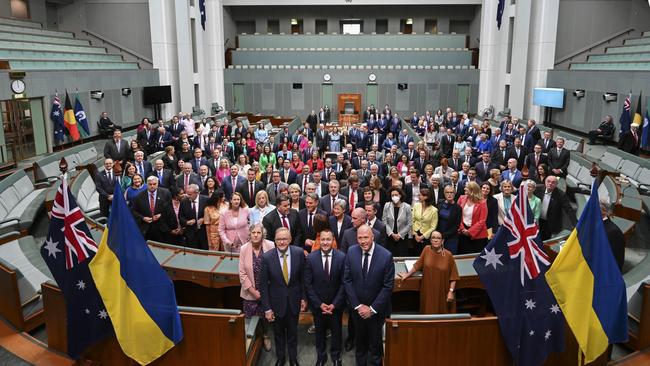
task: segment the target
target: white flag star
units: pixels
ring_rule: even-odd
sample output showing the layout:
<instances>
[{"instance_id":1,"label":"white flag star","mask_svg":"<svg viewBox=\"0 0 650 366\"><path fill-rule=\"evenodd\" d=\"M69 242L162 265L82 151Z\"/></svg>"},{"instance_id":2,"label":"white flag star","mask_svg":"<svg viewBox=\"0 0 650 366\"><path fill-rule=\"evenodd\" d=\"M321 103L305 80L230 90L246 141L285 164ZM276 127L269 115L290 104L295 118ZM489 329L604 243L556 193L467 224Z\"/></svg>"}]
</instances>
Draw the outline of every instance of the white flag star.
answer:
<instances>
[{"instance_id":1,"label":"white flag star","mask_svg":"<svg viewBox=\"0 0 650 366\"><path fill-rule=\"evenodd\" d=\"M536 303L531 299L527 299L525 304L526 308L527 309L531 310L535 308L536 307Z\"/></svg>"},{"instance_id":2,"label":"white flag star","mask_svg":"<svg viewBox=\"0 0 650 366\"><path fill-rule=\"evenodd\" d=\"M53 256L56 260L56 253L61 252L61 250L57 248L57 246L58 242L54 242L51 237L50 237L46 239L44 248L48 251L48 257Z\"/></svg>"},{"instance_id":3,"label":"white flag star","mask_svg":"<svg viewBox=\"0 0 650 366\"><path fill-rule=\"evenodd\" d=\"M560 308L557 304L553 304L550 309L550 311L554 314L556 314L560 312Z\"/></svg>"},{"instance_id":4,"label":"white flag star","mask_svg":"<svg viewBox=\"0 0 650 366\"><path fill-rule=\"evenodd\" d=\"M102 309L104 310L101 310L98 314L98 316L102 319L106 319L108 315L106 311L106 310Z\"/></svg>"},{"instance_id":5,"label":"white flag star","mask_svg":"<svg viewBox=\"0 0 650 366\"><path fill-rule=\"evenodd\" d=\"M547 340L551 337L551 331L549 330L547 330L544 337L546 341Z\"/></svg>"},{"instance_id":6,"label":"white flag star","mask_svg":"<svg viewBox=\"0 0 650 366\"><path fill-rule=\"evenodd\" d=\"M486 254L480 257L486 260L485 266L492 265L494 269L496 269L498 264L503 265L499 258L503 255L495 253L495 251L493 247L490 251L486 250L485 252Z\"/></svg>"},{"instance_id":7,"label":"white flag star","mask_svg":"<svg viewBox=\"0 0 650 366\"><path fill-rule=\"evenodd\" d=\"M58 117L60 114L60 112L59 111L55 111L52 113L53 115Z\"/></svg>"},{"instance_id":8,"label":"white flag star","mask_svg":"<svg viewBox=\"0 0 650 366\"><path fill-rule=\"evenodd\" d=\"M90 310L86 308L85 311L86 314L90 314Z\"/></svg>"},{"instance_id":9,"label":"white flag star","mask_svg":"<svg viewBox=\"0 0 650 366\"><path fill-rule=\"evenodd\" d=\"M535 334L534 330L531 330L529 333L530 336L533 336Z\"/></svg>"},{"instance_id":10,"label":"white flag star","mask_svg":"<svg viewBox=\"0 0 650 366\"><path fill-rule=\"evenodd\" d=\"M80 279L76 285L77 286L79 290L85 290L86 286L85 282L81 280Z\"/></svg>"}]
</instances>

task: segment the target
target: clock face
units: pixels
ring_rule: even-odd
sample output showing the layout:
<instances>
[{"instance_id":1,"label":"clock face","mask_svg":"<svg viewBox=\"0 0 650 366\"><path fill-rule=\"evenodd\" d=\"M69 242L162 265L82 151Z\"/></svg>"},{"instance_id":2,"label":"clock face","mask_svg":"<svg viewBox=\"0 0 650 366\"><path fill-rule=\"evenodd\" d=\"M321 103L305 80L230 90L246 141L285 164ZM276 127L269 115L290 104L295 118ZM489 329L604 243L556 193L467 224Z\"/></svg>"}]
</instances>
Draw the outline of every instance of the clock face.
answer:
<instances>
[{"instance_id":1,"label":"clock face","mask_svg":"<svg viewBox=\"0 0 650 366\"><path fill-rule=\"evenodd\" d=\"M368 77L369 81L373 82L376 81L376 75L374 73L370 73Z\"/></svg>"},{"instance_id":2,"label":"clock face","mask_svg":"<svg viewBox=\"0 0 650 366\"><path fill-rule=\"evenodd\" d=\"M323 75L324 82L325 81L330 81L331 79L331 75L326 73L326 74Z\"/></svg>"},{"instance_id":3,"label":"clock face","mask_svg":"<svg viewBox=\"0 0 650 366\"><path fill-rule=\"evenodd\" d=\"M14 93L19 94L23 93L25 90L25 83L21 80L13 80L11 84L11 88Z\"/></svg>"}]
</instances>

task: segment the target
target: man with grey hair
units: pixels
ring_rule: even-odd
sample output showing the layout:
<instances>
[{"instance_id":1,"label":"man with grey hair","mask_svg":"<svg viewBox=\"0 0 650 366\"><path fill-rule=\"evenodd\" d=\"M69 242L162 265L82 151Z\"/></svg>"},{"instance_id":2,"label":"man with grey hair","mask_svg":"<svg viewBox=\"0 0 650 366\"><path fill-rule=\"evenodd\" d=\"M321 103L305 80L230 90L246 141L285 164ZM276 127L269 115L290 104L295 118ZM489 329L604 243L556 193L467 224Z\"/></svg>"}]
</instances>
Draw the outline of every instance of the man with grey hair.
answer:
<instances>
[{"instance_id":1,"label":"man with grey hair","mask_svg":"<svg viewBox=\"0 0 650 366\"><path fill-rule=\"evenodd\" d=\"M134 199L131 204L132 214L143 235L147 240L162 241L168 241L170 231L176 229L178 225L172 205L172 197L170 191L159 186L159 181L157 177L152 175L147 178L147 190L139 193Z\"/></svg>"},{"instance_id":2,"label":"man with grey hair","mask_svg":"<svg viewBox=\"0 0 650 366\"><path fill-rule=\"evenodd\" d=\"M156 176L159 182L159 186L170 190L171 194L175 195L177 190L176 185L172 171L166 168L162 159L157 159L154 163L154 169L148 174L151 176Z\"/></svg>"},{"instance_id":3,"label":"man with grey hair","mask_svg":"<svg viewBox=\"0 0 650 366\"><path fill-rule=\"evenodd\" d=\"M600 202L600 206L603 223L608 240L613 254L619 269L621 272L624 263L625 251L625 236L619 227L611 220L609 216L611 213L611 204L603 199L601 197Z\"/></svg>"},{"instance_id":4,"label":"man with grey hair","mask_svg":"<svg viewBox=\"0 0 650 366\"><path fill-rule=\"evenodd\" d=\"M342 199L347 203L345 196L339 194L340 185L337 180L332 180L328 182L328 187L329 193L326 195L321 197L320 200L319 207L330 215L332 214L332 210L334 203L335 199Z\"/></svg>"},{"instance_id":5,"label":"man with grey hair","mask_svg":"<svg viewBox=\"0 0 650 366\"><path fill-rule=\"evenodd\" d=\"M200 190L198 184L189 184L186 193L186 197L181 201L179 209L179 222L185 229L186 245L194 248L208 250L206 228L203 224L204 210L207 204L208 198L199 194Z\"/></svg>"},{"instance_id":6,"label":"man with grey hair","mask_svg":"<svg viewBox=\"0 0 650 366\"><path fill-rule=\"evenodd\" d=\"M347 253L348 249L353 246L358 244L357 237L357 230L361 225L366 224L367 220L367 216L366 209L362 207L356 207L352 212L351 218L352 220L352 227L348 228L343 234L343 238L340 243L339 248L342 252ZM384 247L385 235L373 228L373 232L376 242Z\"/></svg>"}]
</instances>

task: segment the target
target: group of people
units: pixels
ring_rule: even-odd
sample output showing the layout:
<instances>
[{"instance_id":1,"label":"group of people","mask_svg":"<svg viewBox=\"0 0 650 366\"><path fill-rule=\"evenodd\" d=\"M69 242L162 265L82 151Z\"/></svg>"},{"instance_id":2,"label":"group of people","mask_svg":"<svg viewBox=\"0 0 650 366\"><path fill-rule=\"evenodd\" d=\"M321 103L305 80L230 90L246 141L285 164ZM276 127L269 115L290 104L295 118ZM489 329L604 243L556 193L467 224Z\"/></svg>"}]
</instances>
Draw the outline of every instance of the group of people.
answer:
<instances>
[{"instance_id":1,"label":"group of people","mask_svg":"<svg viewBox=\"0 0 650 366\"><path fill-rule=\"evenodd\" d=\"M379 113L370 105L364 114L364 124L344 130L338 143L332 137L338 131L330 126L323 110L294 132L284 128L272 137L262 124L244 127L244 121L193 121L189 115L174 116L168 125L143 119L136 138L127 144L118 128L104 148L104 170L95 178L102 216L108 216L117 180L145 239L196 248L239 253L242 306L247 316L263 316L273 328L279 365L288 357L295 364L297 314L308 305L313 312L319 364L327 359L325 340L329 330L332 335L330 357L340 364L342 311L350 313L345 350L356 348L357 362L377 364L381 361L381 325L389 312L394 276L393 257L420 256L413 269L398 276L405 279L416 271L423 271L420 310L425 313L448 313L458 275L453 254L480 252L501 224L523 183L543 240L562 229L563 216L576 222L566 195L557 187L558 179L565 177L570 157L561 137L553 140L548 133L541 134L533 119L523 124L505 117L499 128L491 129L487 120L476 124L468 116L448 110L403 120L387 106ZM405 126L407 122L424 138L416 143ZM147 156L157 151L165 151L160 158L150 163ZM270 339L265 331L265 348L270 349Z\"/></svg>"}]
</instances>

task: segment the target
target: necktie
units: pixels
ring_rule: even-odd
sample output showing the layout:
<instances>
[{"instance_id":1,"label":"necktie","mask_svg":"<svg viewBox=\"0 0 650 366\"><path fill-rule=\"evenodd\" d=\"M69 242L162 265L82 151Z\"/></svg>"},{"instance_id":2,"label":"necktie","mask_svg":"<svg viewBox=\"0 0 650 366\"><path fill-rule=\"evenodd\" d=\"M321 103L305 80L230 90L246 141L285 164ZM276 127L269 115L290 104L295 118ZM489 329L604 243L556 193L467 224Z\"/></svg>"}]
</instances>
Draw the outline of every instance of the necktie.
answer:
<instances>
[{"instance_id":1,"label":"necktie","mask_svg":"<svg viewBox=\"0 0 650 366\"><path fill-rule=\"evenodd\" d=\"M283 258L283 266L282 271L284 280L287 285L289 284L289 275L287 259L287 254L285 253L282 254Z\"/></svg>"},{"instance_id":2,"label":"necktie","mask_svg":"<svg viewBox=\"0 0 650 366\"><path fill-rule=\"evenodd\" d=\"M366 278L368 270L368 266L369 254L368 252L364 252L364 257L362 267L362 274L364 279Z\"/></svg>"},{"instance_id":3,"label":"necktie","mask_svg":"<svg viewBox=\"0 0 650 366\"><path fill-rule=\"evenodd\" d=\"M254 191L253 182L249 182L249 199L252 201L254 201Z\"/></svg>"},{"instance_id":4,"label":"necktie","mask_svg":"<svg viewBox=\"0 0 650 366\"><path fill-rule=\"evenodd\" d=\"M144 172L143 163L139 163L139 168L138 166L139 174L142 176L144 176Z\"/></svg>"},{"instance_id":5,"label":"necktie","mask_svg":"<svg viewBox=\"0 0 650 366\"><path fill-rule=\"evenodd\" d=\"M162 183L163 177L163 173L164 172L160 171L158 173L159 182Z\"/></svg>"},{"instance_id":6,"label":"necktie","mask_svg":"<svg viewBox=\"0 0 650 366\"><path fill-rule=\"evenodd\" d=\"M197 217L196 208L195 202L193 201L192 200L191 207L195 218Z\"/></svg>"},{"instance_id":7,"label":"necktie","mask_svg":"<svg viewBox=\"0 0 650 366\"><path fill-rule=\"evenodd\" d=\"M279 192L278 185L278 184L275 184L275 192L276 198Z\"/></svg>"},{"instance_id":8,"label":"necktie","mask_svg":"<svg viewBox=\"0 0 650 366\"><path fill-rule=\"evenodd\" d=\"M234 192L236 189L236 178L234 177L232 177L232 191Z\"/></svg>"},{"instance_id":9,"label":"necktie","mask_svg":"<svg viewBox=\"0 0 650 366\"><path fill-rule=\"evenodd\" d=\"M307 228L311 228L313 225L313 213L309 213L307 226L309 227Z\"/></svg>"},{"instance_id":10,"label":"necktie","mask_svg":"<svg viewBox=\"0 0 650 366\"><path fill-rule=\"evenodd\" d=\"M185 174L185 178L184 191L187 191L189 183L189 174Z\"/></svg>"},{"instance_id":11,"label":"necktie","mask_svg":"<svg viewBox=\"0 0 650 366\"><path fill-rule=\"evenodd\" d=\"M154 216L155 208L155 203L154 192L151 192L150 195L150 209L152 216Z\"/></svg>"},{"instance_id":12,"label":"necktie","mask_svg":"<svg viewBox=\"0 0 650 366\"><path fill-rule=\"evenodd\" d=\"M355 206L355 193L353 189L351 187L350 190L350 205L349 203L350 208L350 212L352 212L354 210Z\"/></svg>"},{"instance_id":13,"label":"necktie","mask_svg":"<svg viewBox=\"0 0 650 366\"><path fill-rule=\"evenodd\" d=\"M331 202L332 200L331 205L331 209L333 209L334 204L336 197L332 197ZM330 211L331 213L331 210Z\"/></svg>"},{"instance_id":14,"label":"necktie","mask_svg":"<svg viewBox=\"0 0 650 366\"><path fill-rule=\"evenodd\" d=\"M120 141L116 141L116 147L118 154L120 151Z\"/></svg>"},{"instance_id":15,"label":"necktie","mask_svg":"<svg viewBox=\"0 0 650 366\"><path fill-rule=\"evenodd\" d=\"M108 179L112 184L113 180L113 177L112 172L108 172Z\"/></svg>"},{"instance_id":16,"label":"necktie","mask_svg":"<svg viewBox=\"0 0 650 366\"><path fill-rule=\"evenodd\" d=\"M330 276L330 267L329 258L330 254L328 253L329 254L325 254L325 258L324 271L327 279L329 280Z\"/></svg>"},{"instance_id":17,"label":"necktie","mask_svg":"<svg viewBox=\"0 0 650 366\"><path fill-rule=\"evenodd\" d=\"M282 223L283 227L289 229L289 226L286 215L283 215L282 218Z\"/></svg>"},{"instance_id":18,"label":"necktie","mask_svg":"<svg viewBox=\"0 0 650 366\"><path fill-rule=\"evenodd\" d=\"M306 190L306 186L308 178L307 175L303 175L303 179L302 190L304 193Z\"/></svg>"},{"instance_id":19,"label":"necktie","mask_svg":"<svg viewBox=\"0 0 650 366\"><path fill-rule=\"evenodd\" d=\"M537 153L535 156L535 166L537 167L539 164L539 156Z\"/></svg>"}]
</instances>

